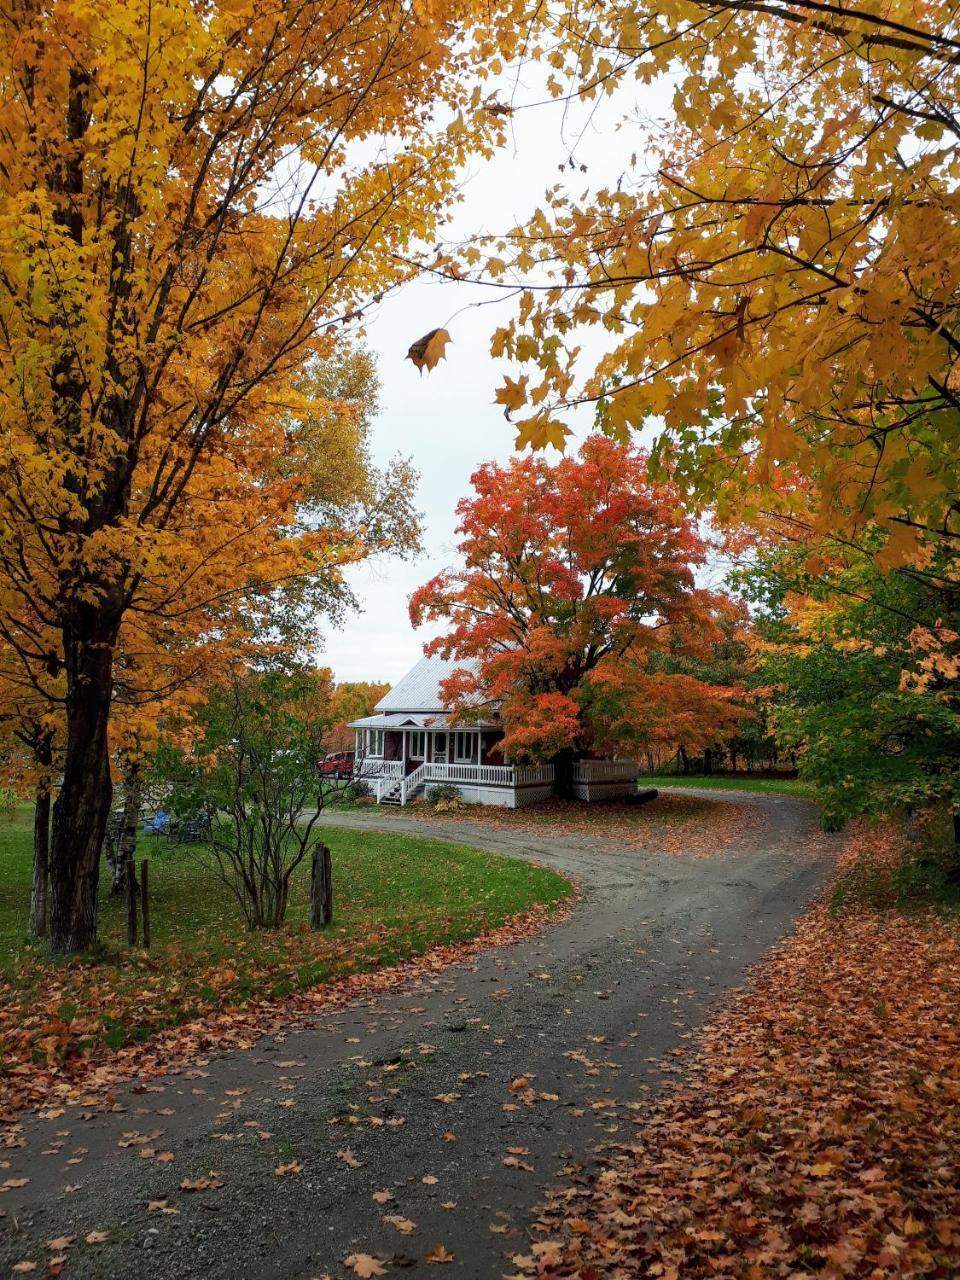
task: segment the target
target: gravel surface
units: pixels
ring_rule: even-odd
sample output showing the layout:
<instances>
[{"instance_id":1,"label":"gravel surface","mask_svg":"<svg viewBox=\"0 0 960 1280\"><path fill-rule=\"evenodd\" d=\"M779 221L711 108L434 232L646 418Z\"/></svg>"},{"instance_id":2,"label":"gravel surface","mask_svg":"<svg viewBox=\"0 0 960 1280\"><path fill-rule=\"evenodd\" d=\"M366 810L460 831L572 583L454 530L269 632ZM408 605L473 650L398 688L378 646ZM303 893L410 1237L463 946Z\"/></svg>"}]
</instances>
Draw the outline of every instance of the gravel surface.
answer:
<instances>
[{"instance_id":1,"label":"gravel surface","mask_svg":"<svg viewBox=\"0 0 960 1280\"><path fill-rule=\"evenodd\" d=\"M64 1277L346 1277L348 1255L373 1254L387 1272L429 1273L428 1254L439 1245L454 1258L440 1274L495 1278L513 1272L509 1256L530 1249L526 1218L543 1185L568 1161L587 1161L593 1145L631 1135L643 1097L676 1083L697 1028L818 892L828 876L840 842L819 832L814 806L792 797L723 793L722 802L745 809L743 842L706 859L625 850L609 842L504 831L474 823L444 826L444 837L555 866L580 881L585 894L568 922L518 944L491 950L393 994L324 1015L310 1029L260 1041L248 1051L198 1062L193 1070L118 1092L116 1110L27 1119L0 1161L0 1181L31 1179L0 1194L0 1276L31 1260L42 1277L51 1256L65 1256ZM438 835L431 824L364 811L325 817L325 824ZM78 1240L58 1253L45 1242L74 1234ZM181 1190L184 1179L213 1183L206 1190ZM105 1243L85 1243L90 1231L110 1233Z\"/></svg>"}]
</instances>

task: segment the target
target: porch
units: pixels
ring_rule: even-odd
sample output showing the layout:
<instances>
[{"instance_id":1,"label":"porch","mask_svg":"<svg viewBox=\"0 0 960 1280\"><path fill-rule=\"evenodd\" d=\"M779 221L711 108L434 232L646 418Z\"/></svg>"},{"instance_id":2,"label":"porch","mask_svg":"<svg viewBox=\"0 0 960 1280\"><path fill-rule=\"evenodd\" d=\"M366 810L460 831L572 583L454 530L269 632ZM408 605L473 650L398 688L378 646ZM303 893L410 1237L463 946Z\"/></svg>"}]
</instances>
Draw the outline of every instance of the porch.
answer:
<instances>
[{"instance_id":1,"label":"porch","mask_svg":"<svg viewBox=\"0 0 960 1280\"><path fill-rule=\"evenodd\" d=\"M369 784L378 804L405 805L420 794L429 795L434 788L443 785L454 785L465 802L516 808L550 797L554 792L555 771L553 765L473 764L432 760L419 762L410 767L409 762L368 756L357 759L356 776ZM638 766L633 760L583 760L574 764L573 793L575 798L588 802L621 798L635 791Z\"/></svg>"},{"instance_id":2,"label":"porch","mask_svg":"<svg viewBox=\"0 0 960 1280\"><path fill-rule=\"evenodd\" d=\"M356 774L369 785L379 804L405 805L419 794L429 795L434 788L443 785L456 786L464 802L516 808L549 797L553 792L554 770L552 765L518 766L504 764L490 765L423 761L407 772L402 761L366 757L357 761Z\"/></svg>"}]
</instances>

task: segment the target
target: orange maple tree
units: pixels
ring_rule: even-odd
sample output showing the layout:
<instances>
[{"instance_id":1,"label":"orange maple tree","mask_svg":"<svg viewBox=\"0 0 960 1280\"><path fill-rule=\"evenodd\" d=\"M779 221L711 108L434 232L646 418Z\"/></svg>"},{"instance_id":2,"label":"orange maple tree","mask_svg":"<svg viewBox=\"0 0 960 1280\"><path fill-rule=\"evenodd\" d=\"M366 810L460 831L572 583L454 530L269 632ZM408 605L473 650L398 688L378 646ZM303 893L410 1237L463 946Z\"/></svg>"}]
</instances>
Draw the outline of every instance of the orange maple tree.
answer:
<instances>
[{"instance_id":1,"label":"orange maple tree","mask_svg":"<svg viewBox=\"0 0 960 1280\"><path fill-rule=\"evenodd\" d=\"M578 754L625 752L667 741L697 749L730 729L745 712L736 702L737 688L715 687L691 675L669 672L669 655L706 655L721 635L719 620L733 608L728 598L696 585L694 569L705 562L708 543L682 508L673 484L649 477L645 453L598 435L587 439L578 455L551 465L540 457L520 456L507 465L485 464L472 475L474 494L458 504L462 569L440 573L414 593L410 605L412 622L445 619L451 628L426 649L465 662L446 683L446 692L461 719L501 715L505 727L504 752L516 760L555 758L560 791L569 789L570 765Z\"/></svg>"}]
</instances>

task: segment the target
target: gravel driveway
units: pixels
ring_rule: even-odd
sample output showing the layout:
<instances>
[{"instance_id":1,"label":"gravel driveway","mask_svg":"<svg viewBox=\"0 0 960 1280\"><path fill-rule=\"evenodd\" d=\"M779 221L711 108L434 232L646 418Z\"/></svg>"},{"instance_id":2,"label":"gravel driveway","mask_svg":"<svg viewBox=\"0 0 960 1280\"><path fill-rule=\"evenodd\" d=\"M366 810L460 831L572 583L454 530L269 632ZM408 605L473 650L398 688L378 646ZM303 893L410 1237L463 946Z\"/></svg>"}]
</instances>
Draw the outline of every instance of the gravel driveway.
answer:
<instances>
[{"instance_id":1,"label":"gravel driveway","mask_svg":"<svg viewBox=\"0 0 960 1280\"><path fill-rule=\"evenodd\" d=\"M711 793L711 799L748 809L742 842L705 859L626 851L609 843L501 831L476 823L443 825L443 837L556 866L581 881L585 894L568 922L521 943L489 951L393 994L319 1017L316 1025L118 1095L115 1114L74 1110L46 1121L32 1116L23 1125L24 1146L1 1151L0 1181L31 1179L0 1197L0 1275L29 1260L43 1276L50 1256L65 1256L64 1277L345 1277L347 1255L373 1254L387 1273L427 1274L450 1253L444 1276L498 1277L511 1272L510 1255L529 1250L528 1214L541 1186L569 1161L586 1161L594 1144L628 1137L641 1114L637 1101L676 1082L698 1025L823 887L839 844L818 831L815 808L802 800L778 796ZM366 811L329 817L324 824L439 835L436 825ZM45 1242L76 1233L78 1240L57 1254ZM169 1163L139 1156L142 1149L174 1153ZM105 1243L84 1243L90 1231L110 1233ZM182 1191L183 1180L210 1184L204 1190Z\"/></svg>"}]
</instances>

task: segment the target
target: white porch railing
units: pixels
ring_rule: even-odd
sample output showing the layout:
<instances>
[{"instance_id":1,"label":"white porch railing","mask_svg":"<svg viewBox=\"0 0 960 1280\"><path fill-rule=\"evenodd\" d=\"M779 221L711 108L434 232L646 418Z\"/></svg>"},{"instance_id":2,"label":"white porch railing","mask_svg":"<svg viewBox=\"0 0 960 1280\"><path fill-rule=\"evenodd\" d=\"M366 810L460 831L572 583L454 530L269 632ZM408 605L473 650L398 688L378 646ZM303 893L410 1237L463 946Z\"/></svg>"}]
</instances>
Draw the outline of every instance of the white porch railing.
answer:
<instances>
[{"instance_id":1,"label":"white porch railing","mask_svg":"<svg viewBox=\"0 0 960 1280\"><path fill-rule=\"evenodd\" d=\"M585 760L574 763L574 782L589 782L635 780L639 773L639 765L633 760Z\"/></svg>"},{"instance_id":2,"label":"white porch railing","mask_svg":"<svg viewBox=\"0 0 960 1280\"><path fill-rule=\"evenodd\" d=\"M379 757L361 757L355 761L354 778L369 783L379 804L385 794L403 780L404 765L402 760L386 760Z\"/></svg>"},{"instance_id":3,"label":"white porch railing","mask_svg":"<svg viewBox=\"0 0 960 1280\"><path fill-rule=\"evenodd\" d=\"M400 802L402 806L406 805L408 797L412 797L418 791L425 781L426 771L432 766L422 763L402 780L400 794Z\"/></svg>"},{"instance_id":4,"label":"white porch railing","mask_svg":"<svg viewBox=\"0 0 960 1280\"><path fill-rule=\"evenodd\" d=\"M403 760L385 760L378 757L364 757L357 760L355 764L355 775L360 778L367 779L395 777L399 778L403 776L404 768Z\"/></svg>"},{"instance_id":5,"label":"white porch railing","mask_svg":"<svg viewBox=\"0 0 960 1280\"><path fill-rule=\"evenodd\" d=\"M378 802L385 796L399 797L402 806L428 783L447 783L455 785L481 784L490 786L513 787L519 785L553 783L554 767L550 765L534 766L482 765L431 762L424 762L404 777L396 770L373 779ZM395 762L382 762L389 765Z\"/></svg>"},{"instance_id":6,"label":"white porch railing","mask_svg":"<svg viewBox=\"0 0 960 1280\"><path fill-rule=\"evenodd\" d=\"M553 765L540 765L536 766L513 766L514 784L517 785L547 783L553 783L555 772Z\"/></svg>"},{"instance_id":7,"label":"white porch railing","mask_svg":"<svg viewBox=\"0 0 960 1280\"><path fill-rule=\"evenodd\" d=\"M507 765L497 766L431 762L423 766L429 772L424 776L431 781L455 783L482 783L508 786L513 784L513 768Z\"/></svg>"}]
</instances>

